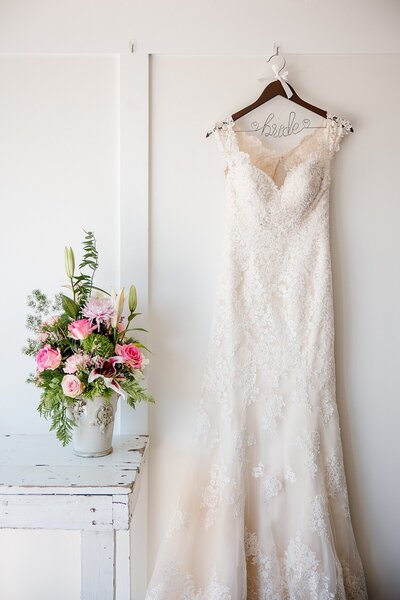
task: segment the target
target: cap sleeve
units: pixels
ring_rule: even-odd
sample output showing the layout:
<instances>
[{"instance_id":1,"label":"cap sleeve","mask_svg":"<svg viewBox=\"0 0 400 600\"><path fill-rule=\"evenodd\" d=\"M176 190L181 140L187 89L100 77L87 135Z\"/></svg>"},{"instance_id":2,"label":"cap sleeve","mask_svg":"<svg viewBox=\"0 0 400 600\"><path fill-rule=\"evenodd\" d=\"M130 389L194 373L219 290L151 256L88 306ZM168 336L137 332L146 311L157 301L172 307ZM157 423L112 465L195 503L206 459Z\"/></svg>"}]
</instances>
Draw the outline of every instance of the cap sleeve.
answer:
<instances>
[{"instance_id":1,"label":"cap sleeve","mask_svg":"<svg viewBox=\"0 0 400 600\"><path fill-rule=\"evenodd\" d=\"M232 123L231 119L228 118L224 120L216 122L212 129L207 132L207 137L212 134L214 138L215 137L217 145L223 157L224 162L225 172L231 163L232 159L233 142L231 132L231 127Z\"/></svg>"},{"instance_id":2,"label":"cap sleeve","mask_svg":"<svg viewBox=\"0 0 400 600\"><path fill-rule=\"evenodd\" d=\"M350 133L352 129L352 124L348 119L329 113L327 115L329 132L328 130L328 143L331 157L340 149L340 143L343 137Z\"/></svg>"}]
</instances>

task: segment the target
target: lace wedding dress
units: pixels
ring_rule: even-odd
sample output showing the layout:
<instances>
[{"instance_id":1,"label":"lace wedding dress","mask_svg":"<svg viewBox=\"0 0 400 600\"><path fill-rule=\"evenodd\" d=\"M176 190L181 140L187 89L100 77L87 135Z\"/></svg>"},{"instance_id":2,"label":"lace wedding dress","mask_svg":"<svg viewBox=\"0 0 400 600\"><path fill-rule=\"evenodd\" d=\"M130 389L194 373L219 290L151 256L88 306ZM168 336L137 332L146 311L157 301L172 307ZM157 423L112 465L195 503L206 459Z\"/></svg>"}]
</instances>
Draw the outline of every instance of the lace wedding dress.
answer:
<instances>
[{"instance_id":1,"label":"lace wedding dress","mask_svg":"<svg viewBox=\"0 0 400 600\"><path fill-rule=\"evenodd\" d=\"M227 212L222 279L218 292L198 414L193 454L177 508L166 533L145 599L149 600L336 600L367 598L363 569L354 538L350 516L335 395L334 334L329 233L329 193L331 161L351 123L329 114L326 127L317 128L292 149L280 155L251 134L238 131L230 117L213 128L224 157L227 192ZM286 174L280 186L276 181L279 169Z\"/></svg>"}]
</instances>

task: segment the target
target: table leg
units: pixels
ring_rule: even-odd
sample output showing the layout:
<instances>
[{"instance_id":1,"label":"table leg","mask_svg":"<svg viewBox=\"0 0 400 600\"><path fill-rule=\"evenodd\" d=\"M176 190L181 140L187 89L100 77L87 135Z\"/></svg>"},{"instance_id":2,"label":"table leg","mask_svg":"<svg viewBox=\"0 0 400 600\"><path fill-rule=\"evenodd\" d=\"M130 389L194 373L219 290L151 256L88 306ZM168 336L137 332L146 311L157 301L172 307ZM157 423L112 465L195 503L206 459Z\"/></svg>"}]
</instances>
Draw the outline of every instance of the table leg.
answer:
<instances>
[{"instance_id":1,"label":"table leg","mask_svg":"<svg viewBox=\"0 0 400 600\"><path fill-rule=\"evenodd\" d=\"M131 539L130 530L117 530L115 534L116 558L115 563L115 600L131 600L132 596L131 581Z\"/></svg>"},{"instance_id":2,"label":"table leg","mask_svg":"<svg viewBox=\"0 0 400 600\"><path fill-rule=\"evenodd\" d=\"M115 531L81 531L81 600L114 600L115 588L115 578L114 574L115 560Z\"/></svg>"}]
</instances>

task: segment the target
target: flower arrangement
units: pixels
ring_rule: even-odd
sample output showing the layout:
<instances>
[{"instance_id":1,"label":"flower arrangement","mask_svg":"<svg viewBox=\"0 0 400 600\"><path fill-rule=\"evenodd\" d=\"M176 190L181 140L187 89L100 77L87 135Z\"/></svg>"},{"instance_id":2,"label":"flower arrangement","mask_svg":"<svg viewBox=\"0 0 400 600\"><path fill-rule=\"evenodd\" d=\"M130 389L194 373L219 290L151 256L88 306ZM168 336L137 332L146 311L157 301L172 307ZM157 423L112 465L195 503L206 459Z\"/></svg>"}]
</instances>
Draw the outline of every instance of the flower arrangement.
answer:
<instances>
[{"instance_id":1,"label":"flower arrangement","mask_svg":"<svg viewBox=\"0 0 400 600\"><path fill-rule=\"evenodd\" d=\"M65 248L65 265L71 297L60 292L52 303L41 290L34 290L28 298L28 306L33 312L27 316L27 328L34 333L23 350L26 355L35 357L37 371L29 376L28 381L41 389L41 396L38 410L41 415L51 420L51 430L55 430L59 440L65 445L70 442L75 421L71 418L76 403L90 400L97 396L109 398L115 393L125 399L129 405L135 408L136 403L141 401L154 402L150 394L143 388L144 368L149 362L142 352L148 349L136 339L134 331L147 331L140 327L132 328L131 323L138 314L136 288L131 286L128 297L129 314L126 320L123 315L125 296L124 288L117 295L112 289L111 293L94 286L94 276L98 266L98 253L93 232L85 232L83 247L83 257L76 274L73 248Z\"/></svg>"}]
</instances>

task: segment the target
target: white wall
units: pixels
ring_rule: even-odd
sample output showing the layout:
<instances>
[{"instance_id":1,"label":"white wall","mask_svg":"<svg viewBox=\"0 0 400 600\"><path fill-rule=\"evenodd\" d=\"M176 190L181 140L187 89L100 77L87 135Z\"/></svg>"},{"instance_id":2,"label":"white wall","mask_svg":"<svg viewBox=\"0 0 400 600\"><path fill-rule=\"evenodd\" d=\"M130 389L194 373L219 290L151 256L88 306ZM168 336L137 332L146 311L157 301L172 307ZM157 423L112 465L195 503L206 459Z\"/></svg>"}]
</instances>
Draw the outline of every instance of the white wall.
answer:
<instances>
[{"instance_id":1,"label":"white wall","mask_svg":"<svg viewBox=\"0 0 400 600\"><path fill-rule=\"evenodd\" d=\"M129 53L129 39L136 39L138 52L168 54L234 54L268 54L274 40L280 40L286 53L331 53L348 54L352 53L379 54L399 52L398 24L400 7L397 0L339 0L332 1L310 0L236 0L224 1L146 0L67 0L3 0L0 4L0 52L46 52L101 53L106 52Z\"/></svg>"},{"instance_id":2,"label":"white wall","mask_svg":"<svg viewBox=\"0 0 400 600\"><path fill-rule=\"evenodd\" d=\"M82 227L96 232L101 262L98 284L119 286L119 87L118 58L111 56L1 56L0 61L0 80L3 84L0 99L0 193L2 209L0 247L2 292L0 299L3 343L0 350L2 382L0 433L48 433L48 423L37 415L38 390L24 383L33 366L32 360L20 354L27 335L25 328L26 297L36 286L53 295L65 281L63 250L67 243L78 250L83 235ZM46 600L52 598L73 600L78 590L80 545L77 532L2 532L0 536L0 597L9 600ZM16 578L16 565L23 565L24 579ZM54 575L46 580L46 573Z\"/></svg>"},{"instance_id":3,"label":"white wall","mask_svg":"<svg viewBox=\"0 0 400 600\"><path fill-rule=\"evenodd\" d=\"M0 432L48 431L47 425L36 413L37 390L25 384L25 376L32 368L32 359L20 355L27 335L25 328L26 297L35 287L54 295L65 281L63 246L71 244L77 251L84 235L82 228L95 231L98 241L101 265L98 283L118 286L118 241L119 237L118 202L119 139L118 134L119 99L118 94L118 62L116 57L50 56L2 56L0 60L0 79L4 88L0 98L0 193L2 205L1 268L3 292L0 299L3 318L3 334L8 346L1 346L1 365L7 375L0 400L1 411Z\"/></svg>"},{"instance_id":4,"label":"white wall","mask_svg":"<svg viewBox=\"0 0 400 600\"><path fill-rule=\"evenodd\" d=\"M391 88L392 75L400 70L400 57L324 56L288 56L290 79L301 96L353 121L355 134L345 138L335 159L331 198L338 399L353 522L373 599L394 599L400 597L400 530L398 470L399 376L397 342L399 327L400 280L397 276L400 253L400 211L397 176L400 87L382 99L381 90ZM151 218L150 310L155 357L151 367L152 390L159 402L151 411L152 459L150 473L150 550L152 562L177 495L187 459L205 355L218 274L223 218L223 163L213 138L205 139L204 134L219 119L249 103L262 89L256 78L265 72L263 57L174 57L152 57ZM294 106L281 101L282 115ZM264 118L271 109L265 106Z\"/></svg>"},{"instance_id":5,"label":"white wall","mask_svg":"<svg viewBox=\"0 0 400 600\"><path fill-rule=\"evenodd\" d=\"M396 569L400 556L396 533L399 529L396 426L399 419L396 338L398 327L398 206L395 177L398 129L395 107L399 105L398 69L400 5L394 0L364 0L325 2L318 0L233 0L229 3L125 0L86 2L78 0L2 0L0 4L0 194L3 208L1 246L3 337L8 342L0 361L3 378L0 431L46 432L48 425L35 414L36 392L23 383L30 364L19 352L24 339L25 294L34 286L51 287L50 274L55 274L54 290L62 278L62 250L65 243L79 244L81 225L92 226L98 235L102 258L101 280L107 285L139 270L142 297L146 299L146 201L147 53L170 55L153 59L152 98L151 248L151 318L153 358L151 384L159 402L152 414L152 453L150 487L151 562L179 481L199 387L218 270L223 188L220 158L212 140L203 140L204 129L225 113L246 102L259 88L255 78L265 69L261 57L272 52L272 41L281 40L296 85L304 96L353 119L356 130L337 159L332 208L332 234L337 332L338 397L355 527L374 598L390 599L400 595ZM9 600L48 600L78 597L79 541L75 533L0 532L0 556L9 558L0 568L0 597ZM80 219L56 229L61 217L51 209L63 203ZM35 263L32 249L44 246L44 236L51 241L52 253L44 252L45 261ZM121 64L131 87L125 99L118 98ZM144 426L145 418L132 420L126 412L120 427L125 431ZM129 64L129 39L136 39L140 69ZM16 582L14 566L17 561L25 580ZM140 239L139 250L133 257L134 241ZM98 201L106 211L93 211ZM131 193L140 179L140 193ZM161 456L168 451L168 464Z\"/></svg>"}]
</instances>

